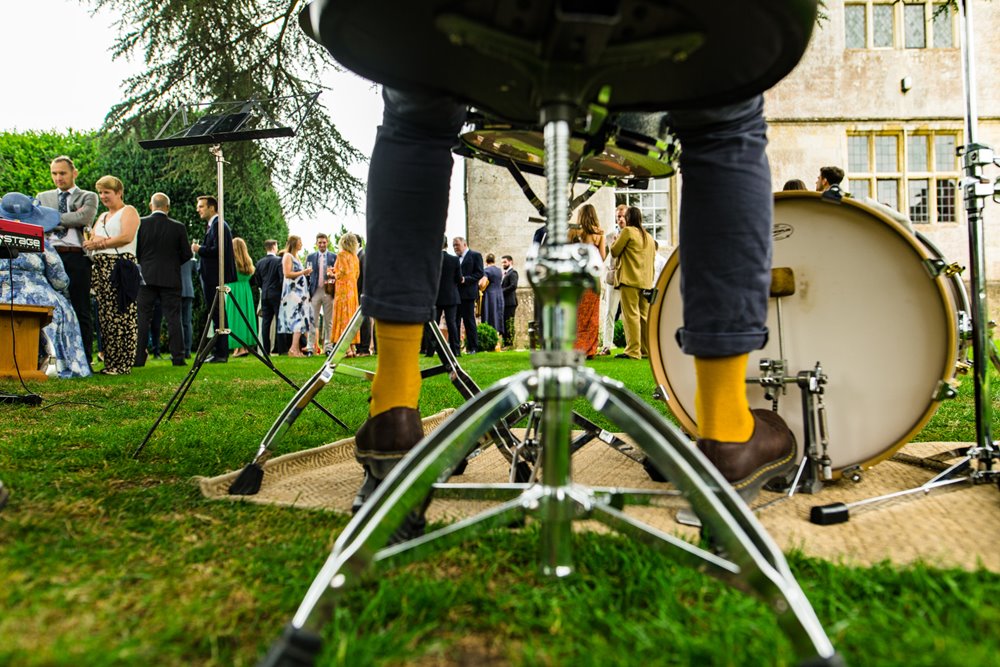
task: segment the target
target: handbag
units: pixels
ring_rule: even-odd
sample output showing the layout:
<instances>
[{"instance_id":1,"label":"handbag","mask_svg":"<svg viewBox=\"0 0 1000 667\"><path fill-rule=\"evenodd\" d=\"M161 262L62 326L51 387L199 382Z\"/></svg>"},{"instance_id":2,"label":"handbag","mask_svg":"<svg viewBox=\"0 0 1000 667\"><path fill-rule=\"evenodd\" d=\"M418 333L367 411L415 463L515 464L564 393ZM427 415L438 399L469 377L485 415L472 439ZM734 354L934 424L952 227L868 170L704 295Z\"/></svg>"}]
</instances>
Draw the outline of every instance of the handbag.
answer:
<instances>
[{"instance_id":1,"label":"handbag","mask_svg":"<svg viewBox=\"0 0 1000 667\"><path fill-rule=\"evenodd\" d=\"M613 287L618 287L620 283L620 262L618 258L612 258L611 266L605 274L604 281L607 284Z\"/></svg>"},{"instance_id":2,"label":"handbag","mask_svg":"<svg viewBox=\"0 0 1000 667\"><path fill-rule=\"evenodd\" d=\"M329 281L329 280L324 283L324 290L327 295L334 296L335 294L335 288L336 286L335 281Z\"/></svg>"},{"instance_id":3,"label":"handbag","mask_svg":"<svg viewBox=\"0 0 1000 667\"><path fill-rule=\"evenodd\" d=\"M478 284L479 291L482 292L486 290L489 284L489 280L488 276L484 275L479 279Z\"/></svg>"}]
</instances>

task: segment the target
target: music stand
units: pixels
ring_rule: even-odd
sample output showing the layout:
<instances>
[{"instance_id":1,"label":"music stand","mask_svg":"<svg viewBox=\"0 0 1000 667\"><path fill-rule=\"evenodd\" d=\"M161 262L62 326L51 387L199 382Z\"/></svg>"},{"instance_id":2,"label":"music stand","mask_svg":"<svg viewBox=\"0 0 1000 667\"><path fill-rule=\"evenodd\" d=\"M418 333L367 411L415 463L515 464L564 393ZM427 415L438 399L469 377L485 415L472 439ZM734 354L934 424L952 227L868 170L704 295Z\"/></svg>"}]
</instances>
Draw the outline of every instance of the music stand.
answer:
<instances>
[{"instance_id":1,"label":"music stand","mask_svg":"<svg viewBox=\"0 0 1000 667\"><path fill-rule=\"evenodd\" d=\"M224 166L223 143L295 136L297 131L317 100L319 92L303 96L290 96L260 100L203 103L181 105L171 116L153 139L138 141L139 145L147 150L184 146L207 145L216 162L217 194L218 283L200 339L201 343L190 370L132 456L136 459L163 419L173 416L207 358L217 338L222 335L234 335L237 341L274 373L297 391L300 387L275 367L266 346L262 345L257 334L253 334L253 343L242 340L227 328L225 306L229 288L225 285L224 208ZM302 100L291 114L296 117L295 129L280 124L269 109L276 101L289 100ZM341 427L347 430L346 424L320 404L311 402ZM218 327L208 336L213 308L218 308ZM247 328L252 332L253 328L239 304L234 301L237 311Z\"/></svg>"}]
</instances>

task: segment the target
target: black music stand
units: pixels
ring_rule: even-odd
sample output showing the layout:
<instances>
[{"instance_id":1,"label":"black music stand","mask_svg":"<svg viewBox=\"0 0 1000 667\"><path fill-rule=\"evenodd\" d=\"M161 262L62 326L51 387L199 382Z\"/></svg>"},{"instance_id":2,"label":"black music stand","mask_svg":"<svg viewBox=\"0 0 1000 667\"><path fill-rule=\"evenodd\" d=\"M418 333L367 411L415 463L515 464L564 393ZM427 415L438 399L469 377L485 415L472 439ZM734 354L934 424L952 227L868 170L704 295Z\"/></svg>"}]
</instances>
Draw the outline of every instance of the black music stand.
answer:
<instances>
[{"instance_id":1,"label":"black music stand","mask_svg":"<svg viewBox=\"0 0 1000 667\"><path fill-rule=\"evenodd\" d=\"M163 419L172 417L207 359L219 335L231 335L274 373L297 391L300 387L275 367L266 348L255 333L253 342L241 340L226 327L225 305L229 289L224 282L225 250L222 241L224 237L224 160L222 143L294 136L316 101L319 93L261 100L204 103L180 106L169 118L153 140L140 140L139 145L148 150L182 146L209 145L217 167L217 237L220 241L218 253L218 286L209 309L198 350L190 370L132 456L136 459ZM292 113L296 118L296 129L280 124L270 110L271 106L280 99L301 99L301 102ZM320 404L311 402L341 427L347 430L346 424ZM218 308L219 326L208 336L213 308ZM246 314L235 301L238 313L248 329L253 330Z\"/></svg>"}]
</instances>

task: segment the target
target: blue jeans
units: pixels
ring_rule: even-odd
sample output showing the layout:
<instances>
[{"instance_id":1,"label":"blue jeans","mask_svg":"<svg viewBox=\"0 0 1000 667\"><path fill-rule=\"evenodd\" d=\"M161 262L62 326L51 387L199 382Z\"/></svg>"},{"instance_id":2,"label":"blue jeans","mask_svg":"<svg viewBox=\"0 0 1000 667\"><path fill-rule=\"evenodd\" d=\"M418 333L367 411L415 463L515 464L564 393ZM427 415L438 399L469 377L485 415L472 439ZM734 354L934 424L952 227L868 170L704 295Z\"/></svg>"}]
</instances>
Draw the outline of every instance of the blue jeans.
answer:
<instances>
[{"instance_id":1,"label":"blue jeans","mask_svg":"<svg viewBox=\"0 0 1000 667\"><path fill-rule=\"evenodd\" d=\"M731 356L763 347L767 340L766 322L771 262L773 205L769 165L765 154L766 138L762 95L744 102L720 108L672 112L672 125L682 144L681 168L683 179L680 231L681 285L684 302L684 325L676 334L684 352L701 357ZM433 322L452 165L451 148L465 118L466 107L447 98L383 88L385 108L370 162L367 199L367 256L362 310L366 315L387 321L411 323Z\"/></svg>"}]
</instances>

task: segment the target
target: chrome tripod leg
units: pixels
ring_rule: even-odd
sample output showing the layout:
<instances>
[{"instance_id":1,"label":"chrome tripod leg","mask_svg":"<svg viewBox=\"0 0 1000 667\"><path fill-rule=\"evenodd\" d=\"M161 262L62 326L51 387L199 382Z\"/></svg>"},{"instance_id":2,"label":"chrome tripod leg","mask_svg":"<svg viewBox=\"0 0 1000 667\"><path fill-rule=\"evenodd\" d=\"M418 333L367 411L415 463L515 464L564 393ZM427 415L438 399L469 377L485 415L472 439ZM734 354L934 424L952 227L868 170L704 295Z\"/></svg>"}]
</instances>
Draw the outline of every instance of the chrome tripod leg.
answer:
<instances>
[{"instance_id":1,"label":"chrome tripod leg","mask_svg":"<svg viewBox=\"0 0 1000 667\"><path fill-rule=\"evenodd\" d=\"M770 606L801 656L831 659L836 654L816 615L790 570L780 550L746 505L706 458L690 444L681 432L619 383L582 368L578 373L586 378L586 397L593 406L634 438L660 471L681 490L725 554L724 562L706 552L685 546L682 552L709 567L709 572L756 596ZM593 518L660 549L678 544L659 531L631 519L613 508L598 505Z\"/></svg>"},{"instance_id":2,"label":"chrome tripod leg","mask_svg":"<svg viewBox=\"0 0 1000 667\"><path fill-rule=\"evenodd\" d=\"M277 443L291 427L302 412L319 392L327 385L349 348L350 344L361 325L362 317L360 309L358 309L320 368L296 393L279 415L263 439L253 460L254 465L262 462L273 445Z\"/></svg>"},{"instance_id":3,"label":"chrome tripod leg","mask_svg":"<svg viewBox=\"0 0 1000 667\"><path fill-rule=\"evenodd\" d=\"M489 388L464 405L400 461L348 524L338 538L325 564L313 582L291 623L296 632L328 619L313 616L328 610L328 605L319 605L326 595L335 595L346 586L356 582L358 576L376 560L404 551L403 546L411 546L407 556L414 558L431 551L434 533L393 548L385 555L380 552L407 514L425 502L435 482L455 467L495 423L528 398L527 381L534 373L524 372ZM499 516L495 511L484 517L482 528L486 529L520 514L514 500L502 507ZM461 523L461 533L479 523L474 520ZM454 537L456 530L447 528L443 533Z\"/></svg>"}]
</instances>

